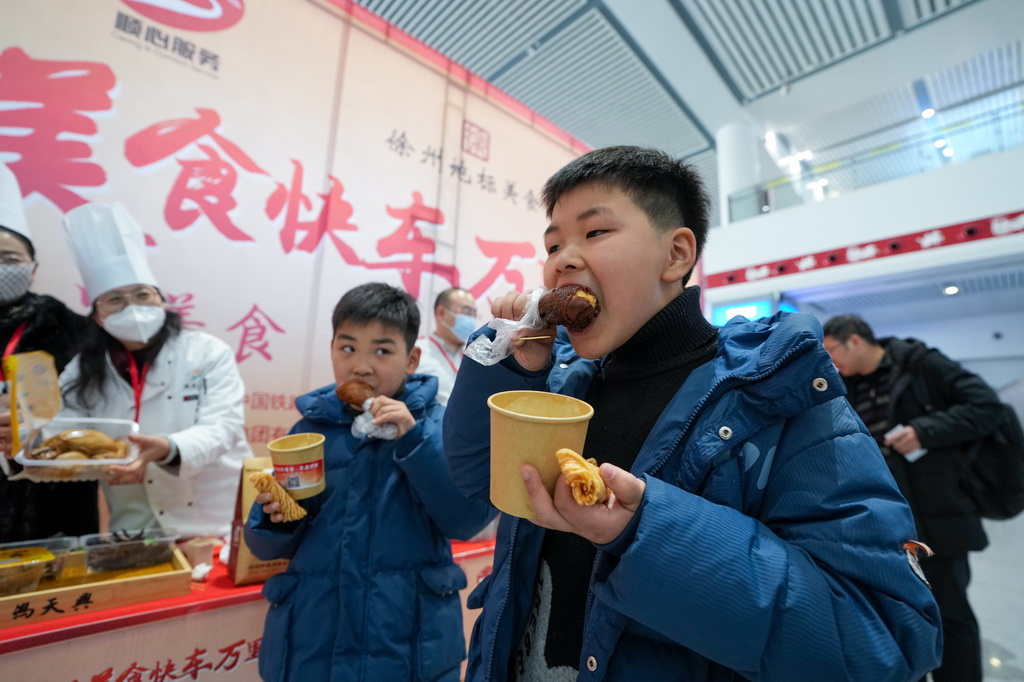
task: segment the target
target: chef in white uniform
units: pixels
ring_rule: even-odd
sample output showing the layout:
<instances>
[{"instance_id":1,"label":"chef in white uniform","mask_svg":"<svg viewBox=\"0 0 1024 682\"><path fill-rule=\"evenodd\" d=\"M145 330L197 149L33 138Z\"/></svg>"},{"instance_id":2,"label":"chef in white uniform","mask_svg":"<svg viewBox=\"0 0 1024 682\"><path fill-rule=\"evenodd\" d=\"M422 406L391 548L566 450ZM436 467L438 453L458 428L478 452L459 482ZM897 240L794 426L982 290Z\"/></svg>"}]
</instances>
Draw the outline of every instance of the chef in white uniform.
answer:
<instances>
[{"instance_id":1,"label":"chef in white uniform","mask_svg":"<svg viewBox=\"0 0 1024 682\"><path fill-rule=\"evenodd\" d=\"M207 333L183 328L179 314L164 309L164 300L146 258L143 232L123 205L92 203L70 210L64 217L66 236L92 306L91 317L98 327L60 377L65 407L60 416L84 416L136 420L140 435L128 437L138 446L139 458L125 467L111 468L117 478L102 484L110 513L109 529L174 528L184 537L229 535L242 460L253 455L244 437L244 387L230 346Z\"/></svg>"},{"instance_id":2,"label":"chef in white uniform","mask_svg":"<svg viewBox=\"0 0 1024 682\"><path fill-rule=\"evenodd\" d=\"M434 332L429 336L418 339L416 344L421 350L420 363L416 372L438 376L439 384L436 400L443 405L446 405L462 360L465 343L471 333L480 326L476 320L476 304L470 292L457 286L441 292L436 299L434 307L435 319Z\"/></svg>"}]
</instances>

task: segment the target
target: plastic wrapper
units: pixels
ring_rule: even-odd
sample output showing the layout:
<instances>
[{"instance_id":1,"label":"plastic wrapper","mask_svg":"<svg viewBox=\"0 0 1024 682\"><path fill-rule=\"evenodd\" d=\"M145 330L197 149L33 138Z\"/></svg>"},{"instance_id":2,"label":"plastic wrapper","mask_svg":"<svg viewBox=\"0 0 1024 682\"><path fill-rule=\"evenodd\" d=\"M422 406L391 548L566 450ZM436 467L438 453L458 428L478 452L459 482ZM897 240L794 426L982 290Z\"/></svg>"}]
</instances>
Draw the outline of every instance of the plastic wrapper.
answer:
<instances>
[{"instance_id":1,"label":"plastic wrapper","mask_svg":"<svg viewBox=\"0 0 1024 682\"><path fill-rule=\"evenodd\" d=\"M0 551L30 548L42 548L50 552L54 558L46 562L42 576L43 580L51 580L60 577L64 566L65 555L78 544L78 537L52 537L48 538L0 544Z\"/></svg>"},{"instance_id":2,"label":"plastic wrapper","mask_svg":"<svg viewBox=\"0 0 1024 682\"><path fill-rule=\"evenodd\" d=\"M397 426L392 423L386 423L378 426L371 423L374 418L370 411L370 407L375 398L367 398L362 405L363 412L354 419L352 426L352 433L355 437L360 438L371 437L386 440L393 440L397 437L398 431Z\"/></svg>"},{"instance_id":3,"label":"plastic wrapper","mask_svg":"<svg viewBox=\"0 0 1024 682\"><path fill-rule=\"evenodd\" d=\"M0 550L0 596L4 596L35 591L46 569L47 565L55 559L54 555L48 550L39 546L32 546L10 549Z\"/></svg>"},{"instance_id":4,"label":"plastic wrapper","mask_svg":"<svg viewBox=\"0 0 1024 682\"><path fill-rule=\"evenodd\" d=\"M138 424L132 420L91 418L52 419L45 427L34 432L25 447L15 455L14 460L25 469L11 479L13 480L24 478L36 482L68 482L98 480L105 478L109 465L125 466L138 457L138 447L128 442L124 458L99 456L83 459L32 459L26 452L40 447L45 440L62 432L86 429L96 431L116 440L126 440L127 435L138 433Z\"/></svg>"},{"instance_id":5,"label":"plastic wrapper","mask_svg":"<svg viewBox=\"0 0 1024 682\"><path fill-rule=\"evenodd\" d=\"M513 350L512 343L517 332L526 329L539 329L543 328L538 308L540 299L549 290L543 287L539 287L528 293L527 303L522 316L519 320L509 320L501 318L495 318L488 322L488 327L496 330L496 334L493 340L484 335L479 336L465 349L465 356L483 365L488 366L496 364L510 355Z\"/></svg>"},{"instance_id":6,"label":"plastic wrapper","mask_svg":"<svg viewBox=\"0 0 1024 682\"><path fill-rule=\"evenodd\" d=\"M92 573L142 568L171 562L175 542L179 534L171 529L147 529L143 531L122 531L85 535L80 538L85 554L85 562L88 573Z\"/></svg>"}]
</instances>

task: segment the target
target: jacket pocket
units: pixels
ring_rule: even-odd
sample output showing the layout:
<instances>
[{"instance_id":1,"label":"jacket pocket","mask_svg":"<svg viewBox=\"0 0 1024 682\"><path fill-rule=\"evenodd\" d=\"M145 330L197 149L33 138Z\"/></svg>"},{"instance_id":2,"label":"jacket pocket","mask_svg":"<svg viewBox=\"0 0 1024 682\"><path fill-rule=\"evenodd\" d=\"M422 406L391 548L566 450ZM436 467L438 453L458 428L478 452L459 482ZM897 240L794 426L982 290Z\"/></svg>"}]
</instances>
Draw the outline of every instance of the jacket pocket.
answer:
<instances>
[{"instance_id":1,"label":"jacket pocket","mask_svg":"<svg viewBox=\"0 0 1024 682\"><path fill-rule=\"evenodd\" d=\"M286 679L287 664L293 604L293 594L298 584L298 576L287 572L274 575L267 579L262 592L269 603L258 661L259 674L262 679L268 682Z\"/></svg>"},{"instance_id":2,"label":"jacket pocket","mask_svg":"<svg viewBox=\"0 0 1024 682\"><path fill-rule=\"evenodd\" d=\"M418 595L419 630L417 640L417 664L419 679L433 680L450 670L456 670L467 654L462 623L462 608L459 593L468 583L465 573L454 562L445 565L429 566L420 570L422 586Z\"/></svg>"}]
</instances>

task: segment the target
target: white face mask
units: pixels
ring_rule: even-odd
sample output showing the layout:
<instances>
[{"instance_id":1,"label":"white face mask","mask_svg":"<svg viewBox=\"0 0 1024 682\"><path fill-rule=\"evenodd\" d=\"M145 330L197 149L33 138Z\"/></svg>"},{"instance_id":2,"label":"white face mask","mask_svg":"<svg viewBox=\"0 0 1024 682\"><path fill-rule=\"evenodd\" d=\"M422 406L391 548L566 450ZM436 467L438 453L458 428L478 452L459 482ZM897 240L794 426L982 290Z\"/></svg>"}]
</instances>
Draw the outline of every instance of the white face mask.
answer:
<instances>
[{"instance_id":1,"label":"white face mask","mask_svg":"<svg viewBox=\"0 0 1024 682\"><path fill-rule=\"evenodd\" d=\"M12 302L22 297L28 290L36 264L32 262L16 264L0 264L0 305Z\"/></svg>"},{"instance_id":2,"label":"white face mask","mask_svg":"<svg viewBox=\"0 0 1024 682\"><path fill-rule=\"evenodd\" d=\"M101 323L102 327L111 335L119 340L146 343L160 331L166 319L166 311L162 306L146 305L129 305L123 309L104 318Z\"/></svg>"}]
</instances>

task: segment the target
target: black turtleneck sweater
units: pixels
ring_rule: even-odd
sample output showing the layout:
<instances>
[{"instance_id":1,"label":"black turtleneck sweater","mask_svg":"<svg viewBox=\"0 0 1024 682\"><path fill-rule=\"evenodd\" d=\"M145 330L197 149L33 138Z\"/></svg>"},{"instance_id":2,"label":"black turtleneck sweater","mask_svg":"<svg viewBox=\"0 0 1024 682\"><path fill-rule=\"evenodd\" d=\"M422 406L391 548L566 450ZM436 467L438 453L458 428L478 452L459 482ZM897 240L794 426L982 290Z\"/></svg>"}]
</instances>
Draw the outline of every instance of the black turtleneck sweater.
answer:
<instances>
[{"instance_id":1,"label":"black turtleneck sweater","mask_svg":"<svg viewBox=\"0 0 1024 682\"><path fill-rule=\"evenodd\" d=\"M699 288L687 289L652 318L628 341L604 359L584 398L594 409L584 447L584 455L629 470L663 410L693 370L713 358L717 350L718 330L704 319L699 309ZM550 530L545 534L532 614L514 663L515 674L519 680L544 680L576 679L568 673L576 670L580 656L590 576L596 554L594 545L578 535Z\"/></svg>"}]
</instances>

